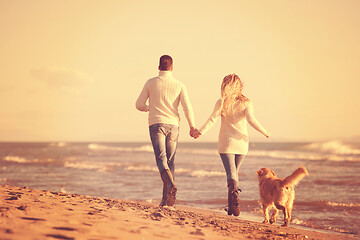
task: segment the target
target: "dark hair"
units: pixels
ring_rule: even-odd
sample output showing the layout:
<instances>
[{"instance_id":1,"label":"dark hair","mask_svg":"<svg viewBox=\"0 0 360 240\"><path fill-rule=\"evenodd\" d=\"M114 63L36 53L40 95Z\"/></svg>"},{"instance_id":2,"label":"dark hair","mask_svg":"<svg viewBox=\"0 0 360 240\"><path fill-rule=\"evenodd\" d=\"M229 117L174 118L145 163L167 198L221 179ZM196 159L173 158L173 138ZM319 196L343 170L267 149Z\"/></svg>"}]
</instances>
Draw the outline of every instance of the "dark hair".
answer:
<instances>
[{"instance_id":1,"label":"dark hair","mask_svg":"<svg viewBox=\"0 0 360 240\"><path fill-rule=\"evenodd\" d=\"M162 56L161 57L159 63L159 70L163 71L167 71L171 70L171 69L173 65L173 59L168 55L164 55Z\"/></svg>"}]
</instances>

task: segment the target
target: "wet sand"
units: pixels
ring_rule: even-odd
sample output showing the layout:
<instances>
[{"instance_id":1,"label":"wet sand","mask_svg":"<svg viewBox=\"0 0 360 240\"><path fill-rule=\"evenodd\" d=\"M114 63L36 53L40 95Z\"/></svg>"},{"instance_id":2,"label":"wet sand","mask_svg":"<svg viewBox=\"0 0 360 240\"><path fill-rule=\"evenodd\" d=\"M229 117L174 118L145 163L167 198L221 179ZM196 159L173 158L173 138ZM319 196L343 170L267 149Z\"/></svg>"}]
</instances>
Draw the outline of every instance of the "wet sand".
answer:
<instances>
[{"instance_id":1,"label":"wet sand","mask_svg":"<svg viewBox=\"0 0 360 240\"><path fill-rule=\"evenodd\" d=\"M228 216L217 212L180 206L161 208L154 204L144 202L126 201L49 191L32 189L25 187L15 187L3 185L0 188L0 239L147 239L185 239L194 240L207 239L211 240L230 239L322 239L327 240L356 239L349 235L332 234L289 227L282 227L278 225L267 225L260 223L243 220L239 217Z\"/></svg>"}]
</instances>

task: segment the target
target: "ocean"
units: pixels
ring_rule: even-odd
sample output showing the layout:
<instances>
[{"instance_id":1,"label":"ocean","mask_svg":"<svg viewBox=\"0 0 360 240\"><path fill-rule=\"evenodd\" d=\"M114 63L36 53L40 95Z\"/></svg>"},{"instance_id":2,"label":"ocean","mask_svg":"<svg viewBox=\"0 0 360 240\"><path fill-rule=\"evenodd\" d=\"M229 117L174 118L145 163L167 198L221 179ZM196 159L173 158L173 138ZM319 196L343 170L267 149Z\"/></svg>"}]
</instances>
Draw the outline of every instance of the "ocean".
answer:
<instances>
[{"instance_id":1,"label":"ocean","mask_svg":"<svg viewBox=\"0 0 360 240\"><path fill-rule=\"evenodd\" d=\"M25 186L38 189L128 200L140 200L158 204L162 195L162 183L156 166L151 142L141 143L67 143L63 142L41 143L9 143L1 142L0 147L0 183L15 186ZM256 172L259 168L266 167L272 169L281 178L288 176L298 167L305 166L309 173L295 188L295 202L290 226L309 227L314 229L338 232L360 237L360 143L329 141L327 142L287 143L251 143L249 152L240 169L240 185L241 213L240 218L262 222L263 216L259 200L258 183ZM176 167L175 181L178 188L177 204L191 206L226 213L224 209L227 203L227 187L225 172L217 152L217 143L179 143L175 161ZM277 224L282 223L283 216L280 211Z\"/></svg>"}]
</instances>

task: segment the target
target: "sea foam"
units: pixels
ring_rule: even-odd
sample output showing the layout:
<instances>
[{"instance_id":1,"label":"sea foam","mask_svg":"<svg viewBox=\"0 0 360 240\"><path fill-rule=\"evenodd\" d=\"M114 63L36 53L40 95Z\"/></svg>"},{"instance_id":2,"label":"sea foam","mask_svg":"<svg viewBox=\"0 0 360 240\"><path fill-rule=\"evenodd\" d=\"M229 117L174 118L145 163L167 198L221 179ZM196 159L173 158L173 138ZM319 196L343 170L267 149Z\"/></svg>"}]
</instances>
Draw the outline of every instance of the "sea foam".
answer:
<instances>
[{"instance_id":1,"label":"sea foam","mask_svg":"<svg viewBox=\"0 0 360 240\"><path fill-rule=\"evenodd\" d=\"M20 156L8 155L3 158L3 160L8 162L25 163L49 163L54 161L53 159L49 158L41 159L33 158L33 159L21 157Z\"/></svg>"},{"instance_id":2,"label":"sea foam","mask_svg":"<svg viewBox=\"0 0 360 240\"><path fill-rule=\"evenodd\" d=\"M88 145L88 149L92 150L105 151L111 151L130 152L152 152L153 150L152 146L150 145L145 145L138 147L117 147L105 145L92 143Z\"/></svg>"},{"instance_id":3,"label":"sea foam","mask_svg":"<svg viewBox=\"0 0 360 240\"><path fill-rule=\"evenodd\" d=\"M350 146L340 141L335 140L333 141L322 142L307 144L309 145L304 146L304 149L310 150L318 152L334 154L345 155L359 155L360 153L360 149L357 149Z\"/></svg>"}]
</instances>

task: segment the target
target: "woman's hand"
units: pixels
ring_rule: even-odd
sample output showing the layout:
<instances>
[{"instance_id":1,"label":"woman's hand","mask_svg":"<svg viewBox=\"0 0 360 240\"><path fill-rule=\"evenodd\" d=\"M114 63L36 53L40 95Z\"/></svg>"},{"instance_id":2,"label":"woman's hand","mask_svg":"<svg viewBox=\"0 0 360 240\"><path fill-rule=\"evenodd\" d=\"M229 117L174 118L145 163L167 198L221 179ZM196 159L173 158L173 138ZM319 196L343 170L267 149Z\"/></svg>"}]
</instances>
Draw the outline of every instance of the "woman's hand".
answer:
<instances>
[{"instance_id":1,"label":"woman's hand","mask_svg":"<svg viewBox=\"0 0 360 240\"><path fill-rule=\"evenodd\" d=\"M263 135L267 138L270 138L271 134L270 132L267 132Z\"/></svg>"},{"instance_id":2,"label":"woman's hand","mask_svg":"<svg viewBox=\"0 0 360 240\"><path fill-rule=\"evenodd\" d=\"M201 134L198 129L191 127L190 130L190 136L194 138L195 139L197 139Z\"/></svg>"}]
</instances>

